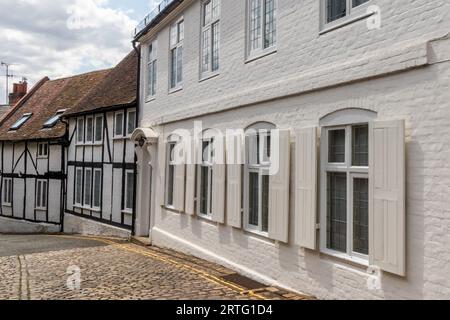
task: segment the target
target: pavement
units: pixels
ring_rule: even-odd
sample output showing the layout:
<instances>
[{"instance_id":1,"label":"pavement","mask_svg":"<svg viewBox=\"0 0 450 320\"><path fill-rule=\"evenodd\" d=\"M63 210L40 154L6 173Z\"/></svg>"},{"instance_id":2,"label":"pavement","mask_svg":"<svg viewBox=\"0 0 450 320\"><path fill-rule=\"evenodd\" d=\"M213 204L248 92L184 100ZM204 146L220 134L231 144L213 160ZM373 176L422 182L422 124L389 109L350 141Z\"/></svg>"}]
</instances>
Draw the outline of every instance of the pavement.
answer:
<instances>
[{"instance_id":1,"label":"pavement","mask_svg":"<svg viewBox=\"0 0 450 320\"><path fill-rule=\"evenodd\" d=\"M312 297L289 292L279 288L267 287L262 284L242 276L231 270L216 264L174 251L155 247L147 247L115 239L74 236L20 235L0 235L0 300L306 300Z\"/></svg>"}]
</instances>

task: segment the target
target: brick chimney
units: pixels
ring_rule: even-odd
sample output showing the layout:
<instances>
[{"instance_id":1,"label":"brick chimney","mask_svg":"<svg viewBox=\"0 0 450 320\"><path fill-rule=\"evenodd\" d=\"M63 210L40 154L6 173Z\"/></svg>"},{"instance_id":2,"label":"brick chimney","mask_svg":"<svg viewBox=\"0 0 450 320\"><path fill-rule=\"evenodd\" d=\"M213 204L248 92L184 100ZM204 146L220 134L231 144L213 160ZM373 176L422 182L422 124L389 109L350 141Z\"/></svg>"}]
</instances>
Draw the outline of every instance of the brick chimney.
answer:
<instances>
[{"instance_id":1,"label":"brick chimney","mask_svg":"<svg viewBox=\"0 0 450 320\"><path fill-rule=\"evenodd\" d=\"M13 86L13 92L9 94L9 104L12 106L16 105L20 100L20 99L26 95L27 91L27 80L26 82L25 80L18 83L14 83Z\"/></svg>"}]
</instances>

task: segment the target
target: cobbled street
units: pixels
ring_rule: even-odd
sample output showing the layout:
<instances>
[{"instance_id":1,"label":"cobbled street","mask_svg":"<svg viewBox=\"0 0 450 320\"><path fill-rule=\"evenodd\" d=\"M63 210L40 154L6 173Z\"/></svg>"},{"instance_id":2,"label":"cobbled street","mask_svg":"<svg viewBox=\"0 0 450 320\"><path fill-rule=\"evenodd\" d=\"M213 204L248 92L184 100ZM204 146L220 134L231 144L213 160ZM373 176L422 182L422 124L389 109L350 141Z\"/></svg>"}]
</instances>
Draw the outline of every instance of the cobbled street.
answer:
<instances>
[{"instance_id":1,"label":"cobbled street","mask_svg":"<svg viewBox=\"0 0 450 320\"><path fill-rule=\"evenodd\" d=\"M31 236L0 235L0 300L123 300L127 299L140 300L248 300L308 299L308 297L295 294L276 288L267 288L228 269L196 258L168 250L151 247L146 247L116 240L66 236Z\"/></svg>"}]
</instances>

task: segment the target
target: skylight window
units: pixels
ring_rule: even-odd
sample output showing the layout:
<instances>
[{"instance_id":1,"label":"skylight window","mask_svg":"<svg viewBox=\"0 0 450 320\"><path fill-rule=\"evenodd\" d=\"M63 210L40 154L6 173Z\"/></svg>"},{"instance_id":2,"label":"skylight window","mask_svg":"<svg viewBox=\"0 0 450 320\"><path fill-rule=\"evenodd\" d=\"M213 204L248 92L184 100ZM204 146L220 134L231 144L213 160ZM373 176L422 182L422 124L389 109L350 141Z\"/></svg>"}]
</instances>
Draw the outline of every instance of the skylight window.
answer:
<instances>
[{"instance_id":1,"label":"skylight window","mask_svg":"<svg viewBox=\"0 0 450 320\"><path fill-rule=\"evenodd\" d=\"M17 130L21 128L31 117L33 115L30 113L26 113L28 114L25 114L12 126L10 130Z\"/></svg>"},{"instance_id":2,"label":"skylight window","mask_svg":"<svg viewBox=\"0 0 450 320\"><path fill-rule=\"evenodd\" d=\"M62 115L66 110L65 109L63 110L58 110L56 114L45 123L44 124L44 128L53 128L57 123L61 117Z\"/></svg>"}]
</instances>

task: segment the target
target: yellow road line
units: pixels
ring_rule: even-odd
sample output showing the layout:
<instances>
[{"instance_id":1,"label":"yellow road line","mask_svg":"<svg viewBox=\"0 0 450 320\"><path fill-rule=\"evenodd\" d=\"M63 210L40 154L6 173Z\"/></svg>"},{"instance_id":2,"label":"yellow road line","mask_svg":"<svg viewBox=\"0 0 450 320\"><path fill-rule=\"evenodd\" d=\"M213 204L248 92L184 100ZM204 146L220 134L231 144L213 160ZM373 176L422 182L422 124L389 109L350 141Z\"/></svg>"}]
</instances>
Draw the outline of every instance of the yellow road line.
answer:
<instances>
[{"instance_id":1,"label":"yellow road line","mask_svg":"<svg viewBox=\"0 0 450 320\"><path fill-rule=\"evenodd\" d=\"M180 269L184 269L196 274L205 279L213 283L225 286L237 292L242 295L246 295L257 298L263 300L269 300L251 290L248 290L234 283L225 280L211 274L205 271L199 270L187 264L183 263L177 261L163 256L154 252L126 244L120 244L108 239L96 237L86 237L76 236L60 235L56 237L72 239L92 240L100 242L117 247L126 251L135 253L149 257L160 261L166 263L173 265Z\"/></svg>"}]
</instances>

